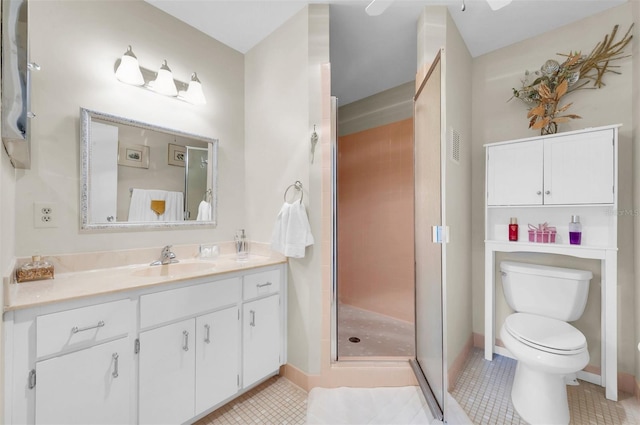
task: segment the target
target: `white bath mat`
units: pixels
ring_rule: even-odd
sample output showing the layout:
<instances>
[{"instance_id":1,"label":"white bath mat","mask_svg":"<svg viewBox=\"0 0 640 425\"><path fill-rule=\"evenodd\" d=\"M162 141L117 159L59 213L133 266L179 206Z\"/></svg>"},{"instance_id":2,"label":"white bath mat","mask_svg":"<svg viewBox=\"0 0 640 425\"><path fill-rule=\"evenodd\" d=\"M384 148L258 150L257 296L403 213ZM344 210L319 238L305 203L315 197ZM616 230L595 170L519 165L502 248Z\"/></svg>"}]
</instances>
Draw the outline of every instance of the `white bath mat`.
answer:
<instances>
[{"instance_id":1,"label":"white bath mat","mask_svg":"<svg viewBox=\"0 0 640 425\"><path fill-rule=\"evenodd\" d=\"M387 425L422 424L431 424L433 420L427 404L418 387L355 388L314 388L309 392L307 408L307 423L311 425L330 424L383 424Z\"/></svg>"}]
</instances>

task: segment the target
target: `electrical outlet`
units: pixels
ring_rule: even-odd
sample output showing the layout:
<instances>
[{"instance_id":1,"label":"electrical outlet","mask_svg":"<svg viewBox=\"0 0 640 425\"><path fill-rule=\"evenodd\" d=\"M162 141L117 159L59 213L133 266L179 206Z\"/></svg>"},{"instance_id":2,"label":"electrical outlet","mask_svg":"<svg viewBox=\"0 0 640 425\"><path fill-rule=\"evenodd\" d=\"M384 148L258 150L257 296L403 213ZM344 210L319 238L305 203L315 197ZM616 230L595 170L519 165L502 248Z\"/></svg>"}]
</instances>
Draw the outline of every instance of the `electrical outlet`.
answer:
<instances>
[{"instance_id":1,"label":"electrical outlet","mask_svg":"<svg viewBox=\"0 0 640 425\"><path fill-rule=\"evenodd\" d=\"M53 228L58 227L57 218L57 204L52 202L34 202L34 227L39 228Z\"/></svg>"}]
</instances>

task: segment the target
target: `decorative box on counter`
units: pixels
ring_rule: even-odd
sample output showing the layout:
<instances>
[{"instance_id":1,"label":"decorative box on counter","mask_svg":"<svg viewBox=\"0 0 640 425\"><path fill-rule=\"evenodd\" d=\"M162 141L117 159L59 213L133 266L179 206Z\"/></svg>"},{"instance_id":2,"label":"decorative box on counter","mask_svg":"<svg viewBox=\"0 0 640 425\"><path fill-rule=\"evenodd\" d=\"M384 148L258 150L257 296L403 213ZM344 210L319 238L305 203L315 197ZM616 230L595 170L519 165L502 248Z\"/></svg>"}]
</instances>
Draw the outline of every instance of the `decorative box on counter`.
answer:
<instances>
[{"instance_id":1,"label":"decorative box on counter","mask_svg":"<svg viewBox=\"0 0 640 425\"><path fill-rule=\"evenodd\" d=\"M528 225L529 229L528 232L529 238L529 242L542 243L556 243L556 236L557 232L555 227L550 226L546 223L542 223L537 227L530 224Z\"/></svg>"},{"instance_id":2,"label":"decorative box on counter","mask_svg":"<svg viewBox=\"0 0 640 425\"><path fill-rule=\"evenodd\" d=\"M42 260L40 256L33 256L32 261L22 265L16 269L16 280L18 283L38 280L53 279L54 277L54 268L52 264L44 260Z\"/></svg>"}]
</instances>

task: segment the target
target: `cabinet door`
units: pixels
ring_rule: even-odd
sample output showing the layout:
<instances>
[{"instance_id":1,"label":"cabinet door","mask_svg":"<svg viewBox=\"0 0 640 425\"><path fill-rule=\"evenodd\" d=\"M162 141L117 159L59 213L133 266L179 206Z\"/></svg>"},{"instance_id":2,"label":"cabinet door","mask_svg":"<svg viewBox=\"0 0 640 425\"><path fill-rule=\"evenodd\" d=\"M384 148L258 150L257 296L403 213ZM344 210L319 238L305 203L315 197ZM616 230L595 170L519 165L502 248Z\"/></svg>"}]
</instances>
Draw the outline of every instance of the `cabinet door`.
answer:
<instances>
[{"instance_id":1,"label":"cabinet door","mask_svg":"<svg viewBox=\"0 0 640 425\"><path fill-rule=\"evenodd\" d=\"M488 148L487 169L487 179L488 205L537 205L542 203L543 177L543 141L524 142L493 146Z\"/></svg>"},{"instance_id":2,"label":"cabinet door","mask_svg":"<svg viewBox=\"0 0 640 425\"><path fill-rule=\"evenodd\" d=\"M544 203L549 205L558 204L609 204L614 202L614 159L613 130L555 137L551 139L545 140L544 153L545 170L544 179Z\"/></svg>"},{"instance_id":3,"label":"cabinet door","mask_svg":"<svg viewBox=\"0 0 640 425\"><path fill-rule=\"evenodd\" d=\"M240 357L239 340L240 329L239 325L238 308L234 307L202 316L196 318L196 392L195 415L199 414L238 392L239 361Z\"/></svg>"},{"instance_id":4,"label":"cabinet door","mask_svg":"<svg viewBox=\"0 0 640 425\"><path fill-rule=\"evenodd\" d=\"M189 319L184 321L140 333L139 371L139 424L181 424L194 416L195 382L195 319Z\"/></svg>"},{"instance_id":5,"label":"cabinet door","mask_svg":"<svg viewBox=\"0 0 640 425\"><path fill-rule=\"evenodd\" d=\"M123 424L130 423L130 384L133 347L129 342L129 338L125 337L68 354L36 363L37 384L35 388L36 394L36 403L35 424Z\"/></svg>"},{"instance_id":6,"label":"cabinet door","mask_svg":"<svg viewBox=\"0 0 640 425\"><path fill-rule=\"evenodd\" d=\"M247 387L259 380L278 370L280 363L280 350L281 344L279 295L274 295L266 298L243 304L243 387Z\"/></svg>"}]
</instances>

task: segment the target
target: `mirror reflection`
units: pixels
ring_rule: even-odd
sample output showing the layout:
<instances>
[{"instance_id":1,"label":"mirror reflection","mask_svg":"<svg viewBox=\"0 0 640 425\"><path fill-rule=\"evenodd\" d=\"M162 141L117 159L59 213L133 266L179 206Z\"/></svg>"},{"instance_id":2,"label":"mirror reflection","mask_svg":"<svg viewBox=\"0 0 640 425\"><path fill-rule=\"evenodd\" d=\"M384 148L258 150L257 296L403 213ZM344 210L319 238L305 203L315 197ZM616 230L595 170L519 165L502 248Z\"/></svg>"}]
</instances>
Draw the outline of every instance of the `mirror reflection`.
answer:
<instances>
[{"instance_id":1,"label":"mirror reflection","mask_svg":"<svg viewBox=\"0 0 640 425\"><path fill-rule=\"evenodd\" d=\"M217 140L148 124L82 108L81 113L82 184L81 203L82 229L143 227L207 226L216 225Z\"/></svg>"}]
</instances>

